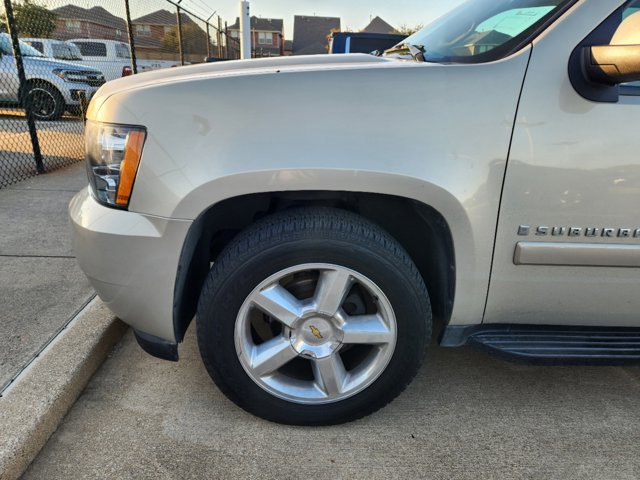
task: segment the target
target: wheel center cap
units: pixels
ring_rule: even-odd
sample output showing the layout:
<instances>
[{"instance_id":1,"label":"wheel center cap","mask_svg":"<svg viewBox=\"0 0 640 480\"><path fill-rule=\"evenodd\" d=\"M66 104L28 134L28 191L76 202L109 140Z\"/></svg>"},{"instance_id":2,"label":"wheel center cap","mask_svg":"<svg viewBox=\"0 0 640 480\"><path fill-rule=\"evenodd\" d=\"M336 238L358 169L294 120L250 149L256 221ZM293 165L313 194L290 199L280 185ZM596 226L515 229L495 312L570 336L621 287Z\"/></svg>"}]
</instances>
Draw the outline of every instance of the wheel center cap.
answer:
<instances>
[{"instance_id":1,"label":"wheel center cap","mask_svg":"<svg viewBox=\"0 0 640 480\"><path fill-rule=\"evenodd\" d=\"M330 318L318 316L314 316L301 319L291 333L291 345L300 355L312 358L323 358L329 356L336 351L341 344L343 337L343 333Z\"/></svg>"}]
</instances>

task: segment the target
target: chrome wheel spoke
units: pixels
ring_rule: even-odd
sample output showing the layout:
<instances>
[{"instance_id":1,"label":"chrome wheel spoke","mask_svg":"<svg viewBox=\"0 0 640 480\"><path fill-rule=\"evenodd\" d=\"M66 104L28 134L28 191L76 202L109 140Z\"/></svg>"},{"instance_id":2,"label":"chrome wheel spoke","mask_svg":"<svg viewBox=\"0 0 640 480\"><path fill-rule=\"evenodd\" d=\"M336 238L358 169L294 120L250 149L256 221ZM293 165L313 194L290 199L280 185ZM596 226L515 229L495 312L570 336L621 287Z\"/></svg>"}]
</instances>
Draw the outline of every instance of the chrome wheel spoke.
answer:
<instances>
[{"instance_id":1,"label":"chrome wheel spoke","mask_svg":"<svg viewBox=\"0 0 640 480\"><path fill-rule=\"evenodd\" d=\"M374 382L384 371L392 357L396 345L397 327L392 305L378 286L362 274L343 266L325 263L309 263L294 266L280 271L263 280L249 295L238 312L235 329L236 352L244 370L256 384L276 397L302 404L327 404L337 402L361 392ZM353 309L343 305L351 294L356 310L364 313L375 307L375 313L349 316L345 311ZM264 324L259 312L269 316L271 321ZM255 339L257 334L266 341L258 346ZM363 348L351 348L362 344Z\"/></svg>"},{"instance_id":2,"label":"chrome wheel spoke","mask_svg":"<svg viewBox=\"0 0 640 480\"><path fill-rule=\"evenodd\" d=\"M345 382L348 374L341 359L340 355L336 353L328 357L312 361L312 366L317 385L325 392L327 396L337 395L343 392Z\"/></svg>"},{"instance_id":3,"label":"chrome wheel spoke","mask_svg":"<svg viewBox=\"0 0 640 480\"><path fill-rule=\"evenodd\" d=\"M262 377L271 374L295 358L297 354L291 346L290 342L282 336L278 336L262 344L255 346L251 353L251 367L253 371L257 376Z\"/></svg>"},{"instance_id":4,"label":"chrome wheel spoke","mask_svg":"<svg viewBox=\"0 0 640 480\"><path fill-rule=\"evenodd\" d=\"M348 317L342 327L344 335L343 344L387 344L393 342L395 337L382 318L378 315L363 315L359 316Z\"/></svg>"},{"instance_id":5,"label":"chrome wheel spoke","mask_svg":"<svg viewBox=\"0 0 640 480\"><path fill-rule=\"evenodd\" d=\"M252 299L253 303L261 310L268 314L288 327L292 327L295 322L302 314L302 305L300 301L295 298L292 294L279 284L275 284L257 293Z\"/></svg>"},{"instance_id":6,"label":"chrome wheel spoke","mask_svg":"<svg viewBox=\"0 0 640 480\"><path fill-rule=\"evenodd\" d=\"M327 270L321 271L316 288L314 299L314 309L327 315L333 316L337 313L349 291L353 283L353 279L349 272L341 269L342 270Z\"/></svg>"}]
</instances>

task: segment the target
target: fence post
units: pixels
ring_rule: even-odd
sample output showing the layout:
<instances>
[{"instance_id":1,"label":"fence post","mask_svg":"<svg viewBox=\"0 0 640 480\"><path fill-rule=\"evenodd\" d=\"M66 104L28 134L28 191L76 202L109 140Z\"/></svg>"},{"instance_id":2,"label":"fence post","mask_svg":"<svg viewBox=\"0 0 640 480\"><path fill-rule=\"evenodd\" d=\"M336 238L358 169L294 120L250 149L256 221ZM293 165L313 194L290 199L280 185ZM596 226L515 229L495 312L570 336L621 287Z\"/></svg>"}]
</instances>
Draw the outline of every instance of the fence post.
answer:
<instances>
[{"instance_id":1,"label":"fence post","mask_svg":"<svg viewBox=\"0 0 640 480\"><path fill-rule=\"evenodd\" d=\"M229 40L228 23L229 22L225 21L225 27L224 31L225 37L225 58L228 59L229 59Z\"/></svg>"},{"instance_id":2,"label":"fence post","mask_svg":"<svg viewBox=\"0 0 640 480\"><path fill-rule=\"evenodd\" d=\"M211 56L211 47L210 28L208 21L206 24L206 32L207 40L206 38L207 44L207 58L210 58Z\"/></svg>"},{"instance_id":3,"label":"fence post","mask_svg":"<svg viewBox=\"0 0 640 480\"><path fill-rule=\"evenodd\" d=\"M218 14L218 23L216 35L217 39L218 53L218 57L220 58L224 58L224 55L222 41L222 24L220 16Z\"/></svg>"},{"instance_id":4,"label":"fence post","mask_svg":"<svg viewBox=\"0 0 640 480\"><path fill-rule=\"evenodd\" d=\"M28 97L27 82L20 47L11 0L4 0L8 31L11 38L13 51L19 80L19 102L24 106L26 115L28 128L30 136L37 173L45 173L35 122Z\"/></svg>"},{"instance_id":5,"label":"fence post","mask_svg":"<svg viewBox=\"0 0 640 480\"><path fill-rule=\"evenodd\" d=\"M129 0L124 0L125 4L126 18L129 42L131 54L132 70L133 74L137 74L137 63L135 47L133 26L131 20Z\"/></svg>"},{"instance_id":6,"label":"fence post","mask_svg":"<svg viewBox=\"0 0 640 480\"><path fill-rule=\"evenodd\" d=\"M185 64L184 57L183 39L182 30L182 22L180 10L181 10L179 5L176 6L177 23L178 35L179 50L181 66Z\"/></svg>"}]
</instances>

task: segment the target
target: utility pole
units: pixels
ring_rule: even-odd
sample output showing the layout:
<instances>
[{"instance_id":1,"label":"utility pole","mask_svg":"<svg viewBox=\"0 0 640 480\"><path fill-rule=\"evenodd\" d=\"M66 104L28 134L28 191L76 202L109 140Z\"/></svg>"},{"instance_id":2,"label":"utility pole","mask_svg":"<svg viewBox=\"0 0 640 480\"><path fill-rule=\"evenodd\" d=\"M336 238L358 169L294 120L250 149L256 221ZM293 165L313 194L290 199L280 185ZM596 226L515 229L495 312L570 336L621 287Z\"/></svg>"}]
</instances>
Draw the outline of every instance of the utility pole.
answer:
<instances>
[{"instance_id":1,"label":"utility pole","mask_svg":"<svg viewBox=\"0 0 640 480\"><path fill-rule=\"evenodd\" d=\"M240 21L241 51L241 59L250 59L252 47L251 42L250 8L249 2L245 0L241 0L240 5Z\"/></svg>"}]
</instances>

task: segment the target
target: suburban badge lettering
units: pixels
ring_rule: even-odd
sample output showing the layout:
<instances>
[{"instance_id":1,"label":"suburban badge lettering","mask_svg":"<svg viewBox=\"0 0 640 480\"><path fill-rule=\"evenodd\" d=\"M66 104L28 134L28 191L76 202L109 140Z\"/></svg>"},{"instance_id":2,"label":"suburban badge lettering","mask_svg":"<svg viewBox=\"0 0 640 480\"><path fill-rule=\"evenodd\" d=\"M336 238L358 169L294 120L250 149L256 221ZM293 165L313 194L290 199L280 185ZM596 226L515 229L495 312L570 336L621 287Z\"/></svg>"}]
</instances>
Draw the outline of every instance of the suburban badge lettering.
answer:
<instances>
[{"instance_id":1,"label":"suburban badge lettering","mask_svg":"<svg viewBox=\"0 0 640 480\"><path fill-rule=\"evenodd\" d=\"M535 227L523 224L519 226L517 232L518 236L529 236L533 230L536 236L570 237L609 238L640 238L640 228L633 229L629 228L594 227L556 226L551 227L543 225Z\"/></svg>"}]
</instances>

